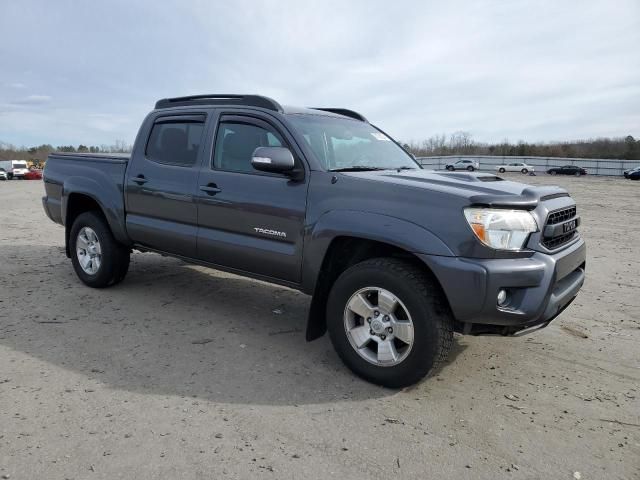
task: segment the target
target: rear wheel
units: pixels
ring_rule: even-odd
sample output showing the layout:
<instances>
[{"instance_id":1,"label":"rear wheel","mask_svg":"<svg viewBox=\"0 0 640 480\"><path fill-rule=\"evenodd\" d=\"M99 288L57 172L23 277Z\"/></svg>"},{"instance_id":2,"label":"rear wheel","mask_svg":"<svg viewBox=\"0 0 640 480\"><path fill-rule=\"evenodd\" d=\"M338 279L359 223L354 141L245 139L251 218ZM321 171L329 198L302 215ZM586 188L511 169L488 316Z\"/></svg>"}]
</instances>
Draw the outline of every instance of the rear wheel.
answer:
<instances>
[{"instance_id":1,"label":"rear wheel","mask_svg":"<svg viewBox=\"0 0 640 480\"><path fill-rule=\"evenodd\" d=\"M554 170L553 170L549 172L551 176L552 175L556 175L558 173Z\"/></svg>"},{"instance_id":2,"label":"rear wheel","mask_svg":"<svg viewBox=\"0 0 640 480\"><path fill-rule=\"evenodd\" d=\"M448 165L447 167L446 165L446 169L449 171L454 171L454 167L452 165Z\"/></svg>"},{"instance_id":3,"label":"rear wheel","mask_svg":"<svg viewBox=\"0 0 640 480\"><path fill-rule=\"evenodd\" d=\"M332 342L339 356L352 371L366 380L388 387L397 388L413 384L431 372L446 359L453 340L451 313L438 285L420 269L406 261L389 258L376 258L356 264L341 274L333 286L327 304L327 324Z\"/></svg>"},{"instance_id":4,"label":"rear wheel","mask_svg":"<svg viewBox=\"0 0 640 480\"><path fill-rule=\"evenodd\" d=\"M104 218L98 212L86 212L79 215L74 222L70 232L70 247L72 263L77 275L86 285L96 288L100 288L115 284L124 279L128 270L130 258L129 249L116 241Z\"/></svg>"}]
</instances>

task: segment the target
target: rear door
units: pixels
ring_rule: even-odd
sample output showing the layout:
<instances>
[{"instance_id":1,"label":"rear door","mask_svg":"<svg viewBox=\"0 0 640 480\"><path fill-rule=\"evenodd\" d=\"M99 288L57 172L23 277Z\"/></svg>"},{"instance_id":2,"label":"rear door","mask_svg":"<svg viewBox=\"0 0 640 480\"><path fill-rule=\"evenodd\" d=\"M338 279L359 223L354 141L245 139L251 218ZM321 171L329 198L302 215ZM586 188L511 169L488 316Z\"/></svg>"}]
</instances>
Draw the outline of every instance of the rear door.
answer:
<instances>
[{"instance_id":1,"label":"rear door","mask_svg":"<svg viewBox=\"0 0 640 480\"><path fill-rule=\"evenodd\" d=\"M273 119L266 115L235 113L221 115L215 134L213 157L209 163L204 162L198 181L198 258L225 267L296 284L300 281L304 219L305 219L308 173L300 180L294 180L282 174L275 174L256 171L251 164L252 153L258 146L284 146L291 150L300 168L307 169L302 157L290 135Z\"/></svg>"},{"instance_id":2,"label":"rear door","mask_svg":"<svg viewBox=\"0 0 640 480\"><path fill-rule=\"evenodd\" d=\"M159 114L145 132L141 132L127 172L126 187L127 212L126 224L129 235L138 244L170 253L194 258L196 254L197 220L197 208L194 197L197 183L205 119L205 114L165 115Z\"/></svg>"}]
</instances>

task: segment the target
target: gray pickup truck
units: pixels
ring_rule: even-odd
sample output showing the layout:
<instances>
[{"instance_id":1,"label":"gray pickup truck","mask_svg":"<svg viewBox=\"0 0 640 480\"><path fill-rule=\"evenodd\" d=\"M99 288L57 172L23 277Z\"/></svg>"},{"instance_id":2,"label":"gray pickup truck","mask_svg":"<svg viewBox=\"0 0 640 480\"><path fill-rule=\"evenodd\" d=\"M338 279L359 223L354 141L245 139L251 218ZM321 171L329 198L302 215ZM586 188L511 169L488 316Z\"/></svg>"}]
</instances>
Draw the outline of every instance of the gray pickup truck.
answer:
<instances>
[{"instance_id":1,"label":"gray pickup truck","mask_svg":"<svg viewBox=\"0 0 640 480\"><path fill-rule=\"evenodd\" d=\"M312 296L306 338L312 341L328 331L336 351L348 367L367 380L390 387L409 386L434 370L447 356L455 333L517 335L544 327L572 302L584 282L586 246L577 229L580 223L575 203L565 190L555 187L534 187L505 180L489 173L425 171L398 143L355 111L339 108L287 108L266 97L251 95L201 95L160 100L143 122L130 155L53 153L44 170L44 211L53 221L65 226L66 251L80 280L92 287L106 287L120 282L126 275L132 249L162 253L191 262L290 287Z\"/></svg>"}]
</instances>

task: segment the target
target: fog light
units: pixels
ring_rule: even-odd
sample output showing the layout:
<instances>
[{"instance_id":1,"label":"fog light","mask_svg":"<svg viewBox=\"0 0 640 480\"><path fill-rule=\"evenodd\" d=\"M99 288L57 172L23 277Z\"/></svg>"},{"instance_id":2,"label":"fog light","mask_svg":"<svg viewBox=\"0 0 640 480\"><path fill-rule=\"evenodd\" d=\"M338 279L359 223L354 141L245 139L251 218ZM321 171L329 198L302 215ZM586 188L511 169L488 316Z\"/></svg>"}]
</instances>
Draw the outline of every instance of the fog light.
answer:
<instances>
[{"instance_id":1,"label":"fog light","mask_svg":"<svg viewBox=\"0 0 640 480\"><path fill-rule=\"evenodd\" d=\"M497 298L497 302L498 306L503 306L506 304L508 295L507 296L507 291L503 289L501 289L498 293Z\"/></svg>"}]
</instances>

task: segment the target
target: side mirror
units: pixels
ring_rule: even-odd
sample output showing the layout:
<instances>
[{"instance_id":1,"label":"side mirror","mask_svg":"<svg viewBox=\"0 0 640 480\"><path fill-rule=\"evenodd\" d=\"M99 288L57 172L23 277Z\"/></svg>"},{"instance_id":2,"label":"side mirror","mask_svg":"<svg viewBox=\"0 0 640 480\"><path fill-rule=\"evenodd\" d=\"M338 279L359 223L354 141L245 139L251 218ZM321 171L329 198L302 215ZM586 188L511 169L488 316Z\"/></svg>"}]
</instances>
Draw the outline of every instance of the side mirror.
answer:
<instances>
[{"instance_id":1,"label":"side mirror","mask_svg":"<svg viewBox=\"0 0 640 480\"><path fill-rule=\"evenodd\" d=\"M257 147L252 155L251 163L254 169L261 171L276 173L284 173L293 171L295 167L294 157L289 149L284 147Z\"/></svg>"}]
</instances>

